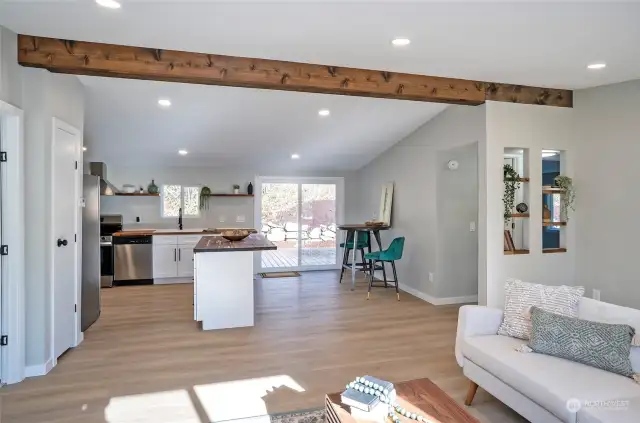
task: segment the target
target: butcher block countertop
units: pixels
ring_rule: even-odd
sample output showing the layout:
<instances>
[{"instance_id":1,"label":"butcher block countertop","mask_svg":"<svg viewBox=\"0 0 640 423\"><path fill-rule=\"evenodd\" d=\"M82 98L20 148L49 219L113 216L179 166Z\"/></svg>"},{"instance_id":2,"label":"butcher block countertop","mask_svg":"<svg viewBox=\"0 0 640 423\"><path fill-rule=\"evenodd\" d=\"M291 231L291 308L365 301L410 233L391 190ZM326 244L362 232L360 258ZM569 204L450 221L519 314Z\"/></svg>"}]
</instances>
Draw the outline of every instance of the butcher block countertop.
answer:
<instances>
[{"instance_id":1,"label":"butcher block countertop","mask_svg":"<svg viewBox=\"0 0 640 423\"><path fill-rule=\"evenodd\" d=\"M124 230L113 234L113 236L121 236L144 235L198 235L202 234L203 235L220 234L223 230L236 229L240 229L247 230L253 233L257 233L257 230L250 228L217 228L213 229L185 229L181 230L163 229L146 229Z\"/></svg>"},{"instance_id":2,"label":"butcher block countertop","mask_svg":"<svg viewBox=\"0 0 640 423\"><path fill-rule=\"evenodd\" d=\"M194 250L195 253L214 252L250 251L275 250L278 248L271 241L267 240L265 236L261 234L254 233L249 235L248 237L240 241L230 241L218 236L203 236L195 247Z\"/></svg>"}]
</instances>

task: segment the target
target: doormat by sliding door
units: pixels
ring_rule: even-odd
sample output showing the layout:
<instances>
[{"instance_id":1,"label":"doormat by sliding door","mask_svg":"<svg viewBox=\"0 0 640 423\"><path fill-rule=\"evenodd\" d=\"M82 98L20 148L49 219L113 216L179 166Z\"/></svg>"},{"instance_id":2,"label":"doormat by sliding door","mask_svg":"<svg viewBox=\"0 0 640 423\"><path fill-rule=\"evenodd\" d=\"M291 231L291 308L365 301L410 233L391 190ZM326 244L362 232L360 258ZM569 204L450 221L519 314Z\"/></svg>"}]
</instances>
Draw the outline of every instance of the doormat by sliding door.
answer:
<instances>
[{"instance_id":1,"label":"doormat by sliding door","mask_svg":"<svg viewBox=\"0 0 640 423\"><path fill-rule=\"evenodd\" d=\"M276 272L264 273L260 273L261 278L277 278L292 277L296 277L300 276L300 272L291 271L287 271L289 272Z\"/></svg>"}]
</instances>

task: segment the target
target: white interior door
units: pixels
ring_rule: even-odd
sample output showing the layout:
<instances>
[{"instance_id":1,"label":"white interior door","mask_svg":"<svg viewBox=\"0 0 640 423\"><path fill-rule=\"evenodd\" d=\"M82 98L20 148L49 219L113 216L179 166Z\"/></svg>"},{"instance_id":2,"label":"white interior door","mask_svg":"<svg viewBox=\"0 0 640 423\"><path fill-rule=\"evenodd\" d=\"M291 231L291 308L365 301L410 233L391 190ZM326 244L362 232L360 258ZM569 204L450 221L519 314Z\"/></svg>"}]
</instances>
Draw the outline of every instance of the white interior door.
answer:
<instances>
[{"instance_id":1,"label":"white interior door","mask_svg":"<svg viewBox=\"0 0 640 423\"><path fill-rule=\"evenodd\" d=\"M339 268L338 258L337 225L342 219L344 197L343 188L343 178L262 177L257 179L256 225L266 237L279 248L275 251L265 251L261 253L259 268L263 271L308 270L335 269Z\"/></svg>"},{"instance_id":2,"label":"white interior door","mask_svg":"<svg viewBox=\"0 0 640 423\"><path fill-rule=\"evenodd\" d=\"M79 134L68 131L54 125L53 144L53 178L52 182L53 230L54 251L53 258L53 287L54 359L58 357L75 344L76 324L76 289L77 263L75 238L77 218L77 199L76 167L77 149L79 145Z\"/></svg>"}]
</instances>

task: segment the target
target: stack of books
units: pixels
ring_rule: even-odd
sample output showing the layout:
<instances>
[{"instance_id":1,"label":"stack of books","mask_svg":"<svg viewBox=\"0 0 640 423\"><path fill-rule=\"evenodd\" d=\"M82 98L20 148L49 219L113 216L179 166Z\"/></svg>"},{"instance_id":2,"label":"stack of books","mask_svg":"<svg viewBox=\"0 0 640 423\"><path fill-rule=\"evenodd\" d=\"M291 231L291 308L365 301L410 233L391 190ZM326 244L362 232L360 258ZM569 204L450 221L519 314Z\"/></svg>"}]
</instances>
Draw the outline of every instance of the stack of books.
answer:
<instances>
[{"instance_id":1,"label":"stack of books","mask_svg":"<svg viewBox=\"0 0 640 423\"><path fill-rule=\"evenodd\" d=\"M349 388L341 394L341 403L351 407L351 413L354 418L363 420L378 421L383 421L388 412L388 408L387 404L381 402L379 397L371 393L367 394L353 388ZM364 379L378 385L388 392L387 396L392 404L395 401L396 393L394 386L391 382L381 380L371 376L364 376Z\"/></svg>"}]
</instances>

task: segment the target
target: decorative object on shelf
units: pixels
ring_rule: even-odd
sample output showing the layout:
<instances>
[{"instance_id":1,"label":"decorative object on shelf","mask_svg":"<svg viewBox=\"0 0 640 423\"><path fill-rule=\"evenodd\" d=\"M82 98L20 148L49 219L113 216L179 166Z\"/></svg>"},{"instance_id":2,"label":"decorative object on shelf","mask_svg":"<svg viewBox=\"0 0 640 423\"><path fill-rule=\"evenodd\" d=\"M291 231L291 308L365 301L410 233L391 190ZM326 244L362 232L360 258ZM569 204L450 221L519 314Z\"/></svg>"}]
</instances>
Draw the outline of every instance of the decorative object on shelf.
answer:
<instances>
[{"instance_id":1,"label":"decorative object on shelf","mask_svg":"<svg viewBox=\"0 0 640 423\"><path fill-rule=\"evenodd\" d=\"M235 194L239 194L239 192L240 186L236 184L233 185L233 191L234 189L233 193Z\"/></svg>"},{"instance_id":2,"label":"decorative object on shelf","mask_svg":"<svg viewBox=\"0 0 640 423\"><path fill-rule=\"evenodd\" d=\"M572 179L571 177L560 175L555 177L554 181L555 185L564 191L564 194L561 199L561 214L562 220L567 221L569 220L569 209L575 211L574 203L575 199L575 192Z\"/></svg>"},{"instance_id":3,"label":"decorative object on shelf","mask_svg":"<svg viewBox=\"0 0 640 423\"><path fill-rule=\"evenodd\" d=\"M550 222L551 220L552 213L547 204L543 204L543 222Z\"/></svg>"},{"instance_id":4,"label":"decorative object on shelf","mask_svg":"<svg viewBox=\"0 0 640 423\"><path fill-rule=\"evenodd\" d=\"M519 175L510 164L506 164L503 166L504 180L504 186L505 184L503 200L504 206L504 219L506 225L511 218L515 200L515 194L516 190L520 187Z\"/></svg>"},{"instance_id":5,"label":"decorative object on shelf","mask_svg":"<svg viewBox=\"0 0 640 423\"><path fill-rule=\"evenodd\" d=\"M222 232L221 236L229 241L239 241L244 239L249 236L249 231L245 230L228 230Z\"/></svg>"},{"instance_id":6,"label":"decorative object on shelf","mask_svg":"<svg viewBox=\"0 0 640 423\"><path fill-rule=\"evenodd\" d=\"M504 230L504 250L507 251L515 251L515 247L511 233L509 230Z\"/></svg>"},{"instance_id":7,"label":"decorative object on shelf","mask_svg":"<svg viewBox=\"0 0 640 423\"><path fill-rule=\"evenodd\" d=\"M141 186L140 185L139 192L140 194L144 194L144 188Z\"/></svg>"},{"instance_id":8,"label":"decorative object on shelf","mask_svg":"<svg viewBox=\"0 0 640 423\"><path fill-rule=\"evenodd\" d=\"M200 189L199 200L199 206L200 210L208 210L209 208L209 201L211 193L211 189L206 186L204 186Z\"/></svg>"},{"instance_id":9,"label":"decorative object on shelf","mask_svg":"<svg viewBox=\"0 0 640 423\"><path fill-rule=\"evenodd\" d=\"M149 184L147 188L147 192L151 194L157 194L159 193L159 189L155 182L153 178L150 184Z\"/></svg>"},{"instance_id":10,"label":"decorative object on shelf","mask_svg":"<svg viewBox=\"0 0 640 423\"><path fill-rule=\"evenodd\" d=\"M129 184L124 184L122 188L122 192L132 194L130 193L135 193L137 189L136 189L135 185Z\"/></svg>"},{"instance_id":11,"label":"decorative object on shelf","mask_svg":"<svg viewBox=\"0 0 640 423\"><path fill-rule=\"evenodd\" d=\"M253 193L253 186L251 182L250 182L247 187L247 194L252 195Z\"/></svg>"},{"instance_id":12,"label":"decorative object on shelf","mask_svg":"<svg viewBox=\"0 0 640 423\"><path fill-rule=\"evenodd\" d=\"M519 213L525 213L528 211L528 207L526 203L523 202L516 205L516 211Z\"/></svg>"}]
</instances>

